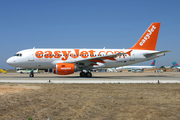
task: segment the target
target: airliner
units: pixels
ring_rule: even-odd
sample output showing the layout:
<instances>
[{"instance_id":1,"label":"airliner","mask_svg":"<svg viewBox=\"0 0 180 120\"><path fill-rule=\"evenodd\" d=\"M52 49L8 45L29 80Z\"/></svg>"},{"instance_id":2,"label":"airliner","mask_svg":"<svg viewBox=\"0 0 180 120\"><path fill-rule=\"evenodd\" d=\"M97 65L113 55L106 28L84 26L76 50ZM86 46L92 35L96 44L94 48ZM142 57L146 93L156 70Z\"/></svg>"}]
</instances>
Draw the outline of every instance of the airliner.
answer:
<instances>
[{"instance_id":1,"label":"airliner","mask_svg":"<svg viewBox=\"0 0 180 120\"><path fill-rule=\"evenodd\" d=\"M156 60L154 60L151 64L150 66L125 66L114 68L117 70L139 70L143 71L145 69L151 69L156 68L155 63Z\"/></svg>"},{"instance_id":2,"label":"airliner","mask_svg":"<svg viewBox=\"0 0 180 120\"><path fill-rule=\"evenodd\" d=\"M92 77L92 72L91 74L90 70L100 68L110 68L122 66L125 66L149 60L160 57L165 55L166 52L171 52L169 51L155 51L159 31L160 27L160 23L152 23L149 27L137 42L134 46L128 49L60 49L40 48L36 48L23 50L18 52L13 56L9 58L6 62L11 66L16 67L30 69L32 69L31 74L30 72L29 77L34 77L33 69L48 69L50 68L54 70L54 74L63 75L73 74L73 73L77 71L81 71L80 73L80 77Z\"/></svg>"},{"instance_id":3,"label":"airliner","mask_svg":"<svg viewBox=\"0 0 180 120\"><path fill-rule=\"evenodd\" d=\"M180 65L178 65L175 61L173 62L172 63L174 68L176 68L180 69Z\"/></svg>"}]
</instances>

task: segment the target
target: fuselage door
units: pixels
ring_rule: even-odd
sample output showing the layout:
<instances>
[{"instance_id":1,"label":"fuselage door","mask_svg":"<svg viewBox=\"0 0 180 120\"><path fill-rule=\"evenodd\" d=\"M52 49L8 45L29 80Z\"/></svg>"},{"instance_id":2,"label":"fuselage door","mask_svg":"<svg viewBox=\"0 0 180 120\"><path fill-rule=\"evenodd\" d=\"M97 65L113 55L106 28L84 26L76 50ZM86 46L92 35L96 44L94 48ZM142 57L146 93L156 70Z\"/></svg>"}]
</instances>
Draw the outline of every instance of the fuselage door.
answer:
<instances>
[{"instance_id":1,"label":"fuselage door","mask_svg":"<svg viewBox=\"0 0 180 120\"><path fill-rule=\"evenodd\" d=\"M28 59L28 61L34 61L34 50L29 50Z\"/></svg>"}]
</instances>

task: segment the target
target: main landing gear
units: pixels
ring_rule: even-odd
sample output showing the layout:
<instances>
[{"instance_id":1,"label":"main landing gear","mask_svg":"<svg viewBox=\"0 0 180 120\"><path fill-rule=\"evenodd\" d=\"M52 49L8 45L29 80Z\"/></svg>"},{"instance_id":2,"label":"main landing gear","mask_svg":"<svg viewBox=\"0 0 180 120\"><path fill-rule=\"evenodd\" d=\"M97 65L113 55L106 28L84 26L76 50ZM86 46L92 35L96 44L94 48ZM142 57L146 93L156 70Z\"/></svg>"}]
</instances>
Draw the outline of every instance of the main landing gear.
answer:
<instances>
[{"instance_id":1,"label":"main landing gear","mask_svg":"<svg viewBox=\"0 0 180 120\"><path fill-rule=\"evenodd\" d=\"M82 71L81 73L80 71L80 77L92 77L92 73L90 72L86 72L86 73Z\"/></svg>"},{"instance_id":2,"label":"main landing gear","mask_svg":"<svg viewBox=\"0 0 180 120\"><path fill-rule=\"evenodd\" d=\"M33 70L32 70L29 75L29 77L34 77L34 75Z\"/></svg>"}]
</instances>

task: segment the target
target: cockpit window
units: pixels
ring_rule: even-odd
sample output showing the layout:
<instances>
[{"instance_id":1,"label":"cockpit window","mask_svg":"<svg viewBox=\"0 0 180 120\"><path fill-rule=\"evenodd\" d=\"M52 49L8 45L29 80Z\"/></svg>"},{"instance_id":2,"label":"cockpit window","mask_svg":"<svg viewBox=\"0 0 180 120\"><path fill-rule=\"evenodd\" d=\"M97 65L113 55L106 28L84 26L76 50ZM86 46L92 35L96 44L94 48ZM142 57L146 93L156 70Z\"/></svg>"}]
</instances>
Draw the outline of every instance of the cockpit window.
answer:
<instances>
[{"instance_id":1,"label":"cockpit window","mask_svg":"<svg viewBox=\"0 0 180 120\"><path fill-rule=\"evenodd\" d=\"M18 53L13 56L16 56L21 57L23 55L20 53Z\"/></svg>"}]
</instances>

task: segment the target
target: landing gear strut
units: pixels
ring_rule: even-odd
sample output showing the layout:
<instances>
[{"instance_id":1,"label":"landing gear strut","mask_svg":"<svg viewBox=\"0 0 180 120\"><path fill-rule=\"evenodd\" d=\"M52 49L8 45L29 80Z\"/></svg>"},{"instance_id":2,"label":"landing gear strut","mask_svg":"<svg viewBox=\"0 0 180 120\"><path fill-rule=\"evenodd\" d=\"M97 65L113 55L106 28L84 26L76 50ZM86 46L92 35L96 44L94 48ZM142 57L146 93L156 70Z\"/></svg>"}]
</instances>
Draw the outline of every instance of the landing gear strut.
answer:
<instances>
[{"instance_id":1,"label":"landing gear strut","mask_svg":"<svg viewBox=\"0 0 180 120\"><path fill-rule=\"evenodd\" d=\"M90 72L88 72L84 73L86 72L81 72L80 75L80 77L92 77L92 73Z\"/></svg>"},{"instance_id":2,"label":"landing gear strut","mask_svg":"<svg viewBox=\"0 0 180 120\"><path fill-rule=\"evenodd\" d=\"M33 70L32 70L29 75L29 77L34 77L34 75Z\"/></svg>"}]
</instances>

